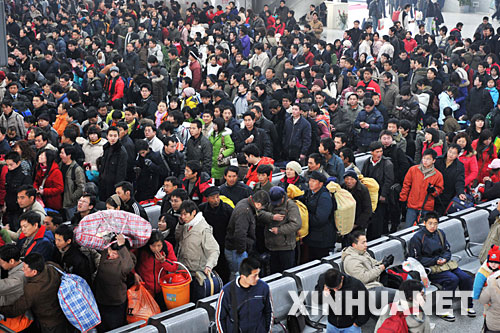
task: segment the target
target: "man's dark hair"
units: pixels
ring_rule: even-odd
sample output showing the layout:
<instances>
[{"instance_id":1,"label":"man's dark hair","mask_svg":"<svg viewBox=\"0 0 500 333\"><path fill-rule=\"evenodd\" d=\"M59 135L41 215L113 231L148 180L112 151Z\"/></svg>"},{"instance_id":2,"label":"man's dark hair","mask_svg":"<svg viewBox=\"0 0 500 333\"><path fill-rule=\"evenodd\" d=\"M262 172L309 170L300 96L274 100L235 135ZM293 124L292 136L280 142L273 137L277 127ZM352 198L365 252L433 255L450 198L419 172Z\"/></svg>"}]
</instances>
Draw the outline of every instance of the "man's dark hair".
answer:
<instances>
[{"instance_id":1,"label":"man's dark hair","mask_svg":"<svg viewBox=\"0 0 500 333\"><path fill-rule=\"evenodd\" d=\"M317 164L324 165L324 159L322 155L318 153L311 153L308 158L312 158L315 162Z\"/></svg>"},{"instance_id":2,"label":"man's dark hair","mask_svg":"<svg viewBox=\"0 0 500 333\"><path fill-rule=\"evenodd\" d=\"M366 234L365 232L361 230L356 230L358 231L353 231L353 232L349 234L349 244L351 244L351 245L358 242L360 236L366 236Z\"/></svg>"},{"instance_id":3,"label":"man's dark hair","mask_svg":"<svg viewBox=\"0 0 500 333\"><path fill-rule=\"evenodd\" d=\"M351 148L345 147L343 147L339 152L339 154L342 153L343 157L349 161L350 163L354 163L355 161L355 157L354 152Z\"/></svg>"},{"instance_id":4,"label":"man's dark hair","mask_svg":"<svg viewBox=\"0 0 500 333\"><path fill-rule=\"evenodd\" d=\"M34 226L37 223L39 228L41 225L41 216L37 213L33 211L28 211L24 213L19 217L19 221L26 221L30 224Z\"/></svg>"},{"instance_id":5,"label":"man's dark hair","mask_svg":"<svg viewBox=\"0 0 500 333\"><path fill-rule=\"evenodd\" d=\"M114 187L116 191L116 189L121 187L124 192L130 192L132 198L134 192L132 183L131 183L127 181L122 181L118 183Z\"/></svg>"},{"instance_id":6,"label":"man's dark hair","mask_svg":"<svg viewBox=\"0 0 500 333\"><path fill-rule=\"evenodd\" d=\"M149 150L149 146L146 140L142 139L139 139L135 141L135 152L138 153L143 150Z\"/></svg>"},{"instance_id":7,"label":"man's dark hair","mask_svg":"<svg viewBox=\"0 0 500 333\"><path fill-rule=\"evenodd\" d=\"M431 211L424 215L423 222L429 221L427 220L431 219L435 219L439 221L439 217L438 213L434 211Z\"/></svg>"},{"instance_id":8,"label":"man's dark hair","mask_svg":"<svg viewBox=\"0 0 500 333\"><path fill-rule=\"evenodd\" d=\"M257 174L265 174L269 177L271 174L273 170L272 166L270 165L262 164L257 167Z\"/></svg>"},{"instance_id":9,"label":"man's dark hair","mask_svg":"<svg viewBox=\"0 0 500 333\"><path fill-rule=\"evenodd\" d=\"M66 144L60 149L62 150L63 148L66 155L71 156L71 160L74 160L73 156L74 158L76 151L76 150L74 146L67 144Z\"/></svg>"},{"instance_id":10,"label":"man's dark hair","mask_svg":"<svg viewBox=\"0 0 500 333\"><path fill-rule=\"evenodd\" d=\"M267 192L263 190L258 190L260 191L255 192L252 196L253 201L261 204L265 206L267 206L270 202L270 198L268 192Z\"/></svg>"},{"instance_id":11,"label":"man's dark hair","mask_svg":"<svg viewBox=\"0 0 500 333\"><path fill-rule=\"evenodd\" d=\"M181 188L176 188L170 195L170 197L177 197L181 199L183 201L187 200L189 197L186 191L187 190L185 190Z\"/></svg>"},{"instance_id":12,"label":"man's dark hair","mask_svg":"<svg viewBox=\"0 0 500 333\"><path fill-rule=\"evenodd\" d=\"M427 155L431 155L434 160L437 158L437 152L434 150L430 148L428 149L427 149L423 152L422 157Z\"/></svg>"},{"instance_id":13,"label":"man's dark hair","mask_svg":"<svg viewBox=\"0 0 500 333\"><path fill-rule=\"evenodd\" d=\"M410 279L409 279L402 282L399 288L399 290L403 292L406 300L410 302L414 300L414 296L421 292L423 289L423 285L421 281Z\"/></svg>"},{"instance_id":14,"label":"man's dark hair","mask_svg":"<svg viewBox=\"0 0 500 333\"><path fill-rule=\"evenodd\" d=\"M196 125L199 130L200 129L203 127L201 120L197 119L193 120L191 123L197 124Z\"/></svg>"},{"instance_id":15,"label":"man's dark hair","mask_svg":"<svg viewBox=\"0 0 500 333\"><path fill-rule=\"evenodd\" d=\"M6 262L8 262L12 259L16 262L20 260L20 250L16 245L12 244L7 244L1 247L0 248L0 259Z\"/></svg>"},{"instance_id":16,"label":"man's dark hair","mask_svg":"<svg viewBox=\"0 0 500 333\"><path fill-rule=\"evenodd\" d=\"M170 176L164 179L164 183L165 182L167 181L172 183L173 186L177 186L177 188L180 188L182 184L181 183L179 179L177 177L173 176Z\"/></svg>"},{"instance_id":17,"label":"man's dark hair","mask_svg":"<svg viewBox=\"0 0 500 333\"><path fill-rule=\"evenodd\" d=\"M383 146L381 142L379 141L373 141L375 142L371 142L369 146L369 150L370 152L383 148Z\"/></svg>"},{"instance_id":18,"label":"man's dark hair","mask_svg":"<svg viewBox=\"0 0 500 333\"><path fill-rule=\"evenodd\" d=\"M107 131L109 133L110 131L114 131L118 133L116 134L119 134L119 131L117 127L115 126L110 126Z\"/></svg>"},{"instance_id":19,"label":"man's dark hair","mask_svg":"<svg viewBox=\"0 0 500 333\"><path fill-rule=\"evenodd\" d=\"M31 185L23 185L18 188L17 193L19 193L23 191L25 191L27 196L30 197L36 197L37 192L35 188Z\"/></svg>"},{"instance_id":20,"label":"man's dark hair","mask_svg":"<svg viewBox=\"0 0 500 333\"><path fill-rule=\"evenodd\" d=\"M57 212L55 211L50 211L50 210L46 212L47 216L51 217L52 219L52 223L55 225L61 225L63 222L62 216Z\"/></svg>"},{"instance_id":21,"label":"man's dark hair","mask_svg":"<svg viewBox=\"0 0 500 333\"><path fill-rule=\"evenodd\" d=\"M243 153L247 155L253 155L256 157L261 157L262 155L259 148L254 144L252 143L253 144L246 145L242 150Z\"/></svg>"},{"instance_id":22,"label":"man's dark hair","mask_svg":"<svg viewBox=\"0 0 500 333\"><path fill-rule=\"evenodd\" d=\"M17 152L13 151L11 151L5 155L5 160L11 160L16 164L20 162L21 158L21 157Z\"/></svg>"},{"instance_id":23,"label":"man's dark hair","mask_svg":"<svg viewBox=\"0 0 500 333\"><path fill-rule=\"evenodd\" d=\"M192 173L197 173L197 177L199 177L202 171L202 166L199 161L193 160L191 160L186 162L186 168L187 166L190 170L191 168Z\"/></svg>"},{"instance_id":24,"label":"man's dark hair","mask_svg":"<svg viewBox=\"0 0 500 333\"><path fill-rule=\"evenodd\" d=\"M253 270L260 269L261 267L260 261L255 258L251 257L246 257L248 258L243 259L240 265L239 270L240 275L247 277L251 274Z\"/></svg>"},{"instance_id":25,"label":"man's dark hair","mask_svg":"<svg viewBox=\"0 0 500 333\"><path fill-rule=\"evenodd\" d=\"M238 174L239 170L239 168L237 166L231 165L227 167L226 167L224 171L224 177L225 175L226 177L229 172L233 172L237 174Z\"/></svg>"},{"instance_id":26,"label":"man's dark hair","mask_svg":"<svg viewBox=\"0 0 500 333\"><path fill-rule=\"evenodd\" d=\"M322 140L321 138L320 144L323 145L324 150L328 151L329 154L333 154L335 150L335 146L334 142L332 138L323 138Z\"/></svg>"},{"instance_id":27,"label":"man's dark hair","mask_svg":"<svg viewBox=\"0 0 500 333\"><path fill-rule=\"evenodd\" d=\"M42 255L38 253L34 252L33 252L24 257L23 262L32 270L36 270L38 275L44 271L45 265L45 261Z\"/></svg>"},{"instance_id":28,"label":"man's dark hair","mask_svg":"<svg viewBox=\"0 0 500 333\"><path fill-rule=\"evenodd\" d=\"M184 200L181 205L179 211L180 209L180 212L184 211L187 213L191 214L193 211L197 213L199 212L199 209L197 205L193 201L189 200Z\"/></svg>"},{"instance_id":29,"label":"man's dark hair","mask_svg":"<svg viewBox=\"0 0 500 333\"><path fill-rule=\"evenodd\" d=\"M342 143L346 143L348 142L348 138L346 134L342 132L337 132L334 137L334 138L338 138L337 137L341 139Z\"/></svg>"},{"instance_id":30,"label":"man's dark hair","mask_svg":"<svg viewBox=\"0 0 500 333\"><path fill-rule=\"evenodd\" d=\"M328 286L326 287L331 289L339 287L342 281L343 274L338 270L333 268L328 270L324 273L325 281L325 285Z\"/></svg>"},{"instance_id":31,"label":"man's dark hair","mask_svg":"<svg viewBox=\"0 0 500 333\"><path fill-rule=\"evenodd\" d=\"M55 234L63 237L64 241L72 240L73 243L73 239L74 235L73 229L71 226L65 224L61 225L55 230Z\"/></svg>"},{"instance_id":32,"label":"man's dark hair","mask_svg":"<svg viewBox=\"0 0 500 333\"><path fill-rule=\"evenodd\" d=\"M242 116L243 119L248 116L251 117L252 120L255 120L255 114L252 112L250 111L246 111L248 112L245 112Z\"/></svg>"}]
</instances>

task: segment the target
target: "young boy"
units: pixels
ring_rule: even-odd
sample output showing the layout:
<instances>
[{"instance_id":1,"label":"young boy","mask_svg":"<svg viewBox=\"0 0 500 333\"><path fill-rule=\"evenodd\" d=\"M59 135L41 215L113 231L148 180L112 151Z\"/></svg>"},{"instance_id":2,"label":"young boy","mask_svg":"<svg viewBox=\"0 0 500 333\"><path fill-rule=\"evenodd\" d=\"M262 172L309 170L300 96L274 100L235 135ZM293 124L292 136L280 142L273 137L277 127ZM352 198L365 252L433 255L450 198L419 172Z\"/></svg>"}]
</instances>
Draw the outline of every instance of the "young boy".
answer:
<instances>
[{"instance_id":1,"label":"young boy","mask_svg":"<svg viewBox=\"0 0 500 333\"><path fill-rule=\"evenodd\" d=\"M443 131L446 133L455 132L461 129L461 127L458 122L453 116L453 112L451 108L450 107L446 107L443 109L443 113L445 117L444 120Z\"/></svg>"},{"instance_id":2,"label":"young boy","mask_svg":"<svg viewBox=\"0 0 500 333\"><path fill-rule=\"evenodd\" d=\"M263 190L267 192L269 192L269 191L273 185L269 180L272 170L272 166L268 165L260 165L257 169L257 173L258 181L259 181L255 186L254 190L253 191L254 193L258 191L259 190Z\"/></svg>"},{"instance_id":3,"label":"young boy","mask_svg":"<svg viewBox=\"0 0 500 333\"><path fill-rule=\"evenodd\" d=\"M438 229L439 217L436 212L428 212L424 218L424 226L411 238L409 246L409 256L416 258L423 266L431 269L429 276L429 281L442 285L442 290L449 291L455 291L459 285L461 291L468 291L473 289L473 280L469 275L461 270L451 258L450 246L443 231ZM469 317L475 317L476 313L473 308L472 298L468 298L467 313ZM451 310L449 312L438 314L444 320L452 322L456 319Z\"/></svg>"},{"instance_id":4,"label":"young boy","mask_svg":"<svg viewBox=\"0 0 500 333\"><path fill-rule=\"evenodd\" d=\"M496 245L492 245L488 253L487 261L485 261L478 271L476 275L474 280L473 291L473 299L475 300L479 299L479 297L484 287L486 287L488 277L499 269L500 265L500 247Z\"/></svg>"}]
</instances>

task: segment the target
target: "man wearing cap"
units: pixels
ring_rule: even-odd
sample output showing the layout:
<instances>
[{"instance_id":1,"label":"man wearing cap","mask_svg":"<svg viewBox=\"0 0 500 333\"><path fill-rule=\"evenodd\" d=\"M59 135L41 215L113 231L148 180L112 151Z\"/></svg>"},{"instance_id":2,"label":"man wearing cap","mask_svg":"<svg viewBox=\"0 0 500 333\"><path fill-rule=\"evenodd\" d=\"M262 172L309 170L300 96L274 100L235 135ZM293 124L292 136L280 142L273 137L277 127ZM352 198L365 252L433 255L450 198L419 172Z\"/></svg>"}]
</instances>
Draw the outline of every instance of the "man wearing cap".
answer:
<instances>
[{"instance_id":1,"label":"man wearing cap","mask_svg":"<svg viewBox=\"0 0 500 333\"><path fill-rule=\"evenodd\" d=\"M295 252L296 242L295 238L297 231L302 227L302 222L298 206L292 200L288 200L288 196L283 188L275 186L270 189L269 193L271 204L268 211L258 211L259 220L265 224L264 233L265 247L270 252L271 258L271 273L280 273L289 268L295 266Z\"/></svg>"},{"instance_id":2,"label":"man wearing cap","mask_svg":"<svg viewBox=\"0 0 500 333\"><path fill-rule=\"evenodd\" d=\"M220 247L220 253L217 265L214 269L220 276L224 282L229 281L229 276L230 274L228 264L224 254L226 232L229 221L233 212L233 208L227 203L220 199L220 190L218 186L214 186L207 188L203 194L206 198L207 202L201 203L199 207L208 224L212 226L213 230L213 235Z\"/></svg>"},{"instance_id":3,"label":"man wearing cap","mask_svg":"<svg viewBox=\"0 0 500 333\"><path fill-rule=\"evenodd\" d=\"M344 183L342 187L350 192L356 201L356 209L355 220L353 230L366 230L369 223L370 218L372 214L372 207L370 195L368 190L366 186L361 183L358 179L356 171L352 170L348 170L344 175ZM351 244L345 244L346 246Z\"/></svg>"},{"instance_id":4,"label":"man wearing cap","mask_svg":"<svg viewBox=\"0 0 500 333\"><path fill-rule=\"evenodd\" d=\"M327 180L325 176L317 171L312 171L309 181L309 189L305 195L305 203L308 209L309 215L309 234L304 239L304 254L303 261L308 261L322 258L329 255L330 249L334 248L336 240L336 229L332 213L333 205L331 196L325 186Z\"/></svg>"}]
</instances>

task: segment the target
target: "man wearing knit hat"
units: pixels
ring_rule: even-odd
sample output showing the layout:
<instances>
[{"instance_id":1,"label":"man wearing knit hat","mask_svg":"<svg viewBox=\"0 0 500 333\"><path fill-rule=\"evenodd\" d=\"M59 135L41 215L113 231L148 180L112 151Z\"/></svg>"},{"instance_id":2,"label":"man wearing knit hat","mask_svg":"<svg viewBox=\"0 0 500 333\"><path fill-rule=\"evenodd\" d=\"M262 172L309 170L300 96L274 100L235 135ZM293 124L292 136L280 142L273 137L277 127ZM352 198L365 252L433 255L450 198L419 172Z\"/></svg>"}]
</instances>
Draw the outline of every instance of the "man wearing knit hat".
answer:
<instances>
[{"instance_id":1,"label":"man wearing knit hat","mask_svg":"<svg viewBox=\"0 0 500 333\"><path fill-rule=\"evenodd\" d=\"M295 236L302 224L300 213L297 205L291 200L289 200L285 191L282 187L275 186L270 189L269 194L271 202L269 211L261 211L259 214L260 219L265 223L264 237L265 241L265 247L269 250L271 257L270 261L271 273L280 273L284 270L295 266L295 249L296 245Z\"/></svg>"},{"instance_id":2,"label":"man wearing knit hat","mask_svg":"<svg viewBox=\"0 0 500 333\"><path fill-rule=\"evenodd\" d=\"M370 218L372 214L372 208L370 196L369 192L366 186L361 183L358 179L357 173L353 170L347 170L344 175L344 183L342 187L350 192L356 201L356 210L354 226L353 231L358 230L364 230L367 228ZM345 245L348 246L349 244Z\"/></svg>"}]
</instances>

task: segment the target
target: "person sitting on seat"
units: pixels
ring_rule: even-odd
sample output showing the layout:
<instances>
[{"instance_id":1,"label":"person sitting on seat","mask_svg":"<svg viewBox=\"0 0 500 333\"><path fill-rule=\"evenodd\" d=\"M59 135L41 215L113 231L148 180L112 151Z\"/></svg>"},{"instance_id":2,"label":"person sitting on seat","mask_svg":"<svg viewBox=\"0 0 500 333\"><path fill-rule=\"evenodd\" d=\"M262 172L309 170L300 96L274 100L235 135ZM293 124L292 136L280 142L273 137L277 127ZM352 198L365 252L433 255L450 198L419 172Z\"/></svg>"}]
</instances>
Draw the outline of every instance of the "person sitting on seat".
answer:
<instances>
[{"instance_id":1,"label":"person sitting on seat","mask_svg":"<svg viewBox=\"0 0 500 333\"><path fill-rule=\"evenodd\" d=\"M458 287L464 291L471 291L473 288L473 278L468 274L460 269L455 261L451 260L451 255L450 246L443 231L438 229L439 217L437 213L433 212L428 212L424 218L424 226L411 238L409 246L409 255L415 258L425 267L430 269L429 280L442 286L442 290L453 291ZM467 313L469 317L475 317L476 313L473 308L472 298L468 298ZM455 317L451 311L438 315L443 319L450 322L455 321Z\"/></svg>"}]
</instances>

